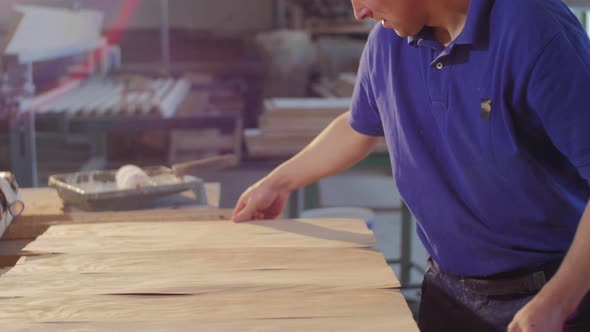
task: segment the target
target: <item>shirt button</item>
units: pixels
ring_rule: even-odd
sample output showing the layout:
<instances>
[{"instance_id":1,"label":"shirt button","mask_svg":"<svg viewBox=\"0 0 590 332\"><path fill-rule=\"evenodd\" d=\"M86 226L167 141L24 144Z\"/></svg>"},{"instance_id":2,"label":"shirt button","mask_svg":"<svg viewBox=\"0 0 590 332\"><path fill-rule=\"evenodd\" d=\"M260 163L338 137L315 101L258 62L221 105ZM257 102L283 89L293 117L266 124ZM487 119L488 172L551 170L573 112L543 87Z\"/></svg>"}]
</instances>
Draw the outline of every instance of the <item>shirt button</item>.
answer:
<instances>
[{"instance_id":1,"label":"shirt button","mask_svg":"<svg viewBox=\"0 0 590 332\"><path fill-rule=\"evenodd\" d=\"M440 70L441 68L442 70L444 66L442 62L437 62L436 64L436 68Z\"/></svg>"}]
</instances>

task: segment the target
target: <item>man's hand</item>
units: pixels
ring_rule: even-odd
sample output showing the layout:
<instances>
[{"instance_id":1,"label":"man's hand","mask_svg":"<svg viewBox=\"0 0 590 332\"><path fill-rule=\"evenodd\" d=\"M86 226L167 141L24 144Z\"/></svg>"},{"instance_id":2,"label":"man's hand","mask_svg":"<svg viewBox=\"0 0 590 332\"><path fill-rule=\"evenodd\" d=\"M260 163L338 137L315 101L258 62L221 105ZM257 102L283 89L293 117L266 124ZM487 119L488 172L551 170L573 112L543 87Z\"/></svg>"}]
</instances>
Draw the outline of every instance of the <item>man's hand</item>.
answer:
<instances>
[{"instance_id":1,"label":"man's hand","mask_svg":"<svg viewBox=\"0 0 590 332\"><path fill-rule=\"evenodd\" d=\"M551 279L531 301L516 314L508 329L509 332L561 332L568 318L576 310L583 298L590 290L590 261L586 256L590 249L590 203L588 203L579 225L573 242L566 256L559 269Z\"/></svg>"},{"instance_id":2,"label":"man's hand","mask_svg":"<svg viewBox=\"0 0 590 332\"><path fill-rule=\"evenodd\" d=\"M232 214L232 220L235 222L242 222L251 220L270 219L274 219L280 215L284 207L288 197L289 192L284 192L273 189L271 185L270 185L262 180L247 189L240 197L236 205Z\"/></svg>"},{"instance_id":3,"label":"man's hand","mask_svg":"<svg viewBox=\"0 0 590 332\"><path fill-rule=\"evenodd\" d=\"M549 298L540 293L526 305L517 313L508 328L508 332L561 332L570 313L564 307L563 303L559 302L559 297L554 296Z\"/></svg>"},{"instance_id":4,"label":"man's hand","mask_svg":"<svg viewBox=\"0 0 590 332\"><path fill-rule=\"evenodd\" d=\"M257 219L269 219L278 217L286 203L289 192L315 182L324 177L335 174L353 165L367 156L373 149L378 141L377 137L369 136L356 132L349 124L349 112L345 112L330 123L313 141L300 152L274 170L264 178L246 190L239 199L234 210L232 218L235 222L239 222Z\"/></svg>"}]
</instances>

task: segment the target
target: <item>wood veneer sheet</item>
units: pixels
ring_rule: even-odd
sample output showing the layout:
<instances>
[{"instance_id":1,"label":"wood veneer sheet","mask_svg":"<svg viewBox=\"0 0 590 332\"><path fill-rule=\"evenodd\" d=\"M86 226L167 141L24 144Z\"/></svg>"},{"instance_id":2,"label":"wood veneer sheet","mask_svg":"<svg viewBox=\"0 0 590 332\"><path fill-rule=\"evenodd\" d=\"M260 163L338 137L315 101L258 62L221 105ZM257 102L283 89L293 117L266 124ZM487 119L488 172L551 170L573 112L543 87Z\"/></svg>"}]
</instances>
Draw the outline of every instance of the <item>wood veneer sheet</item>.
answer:
<instances>
[{"instance_id":1,"label":"wood veneer sheet","mask_svg":"<svg viewBox=\"0 0 590 332\"><path fill-rule=\"evenodd\" d=\"M322 248L345 247L367 247L376 245L371 231L360 221L343 219L323 219L319 220L278 220L236 224L230 221L220 221L188 223L178 222L93 224L83 225L53 225L42 235L23 249L34 252L69 253L97 253L114 252L121 253L139 251L183 250L209 248L260 248L285 247Z\"/></svg>"},{"instance_id":2,"label":"wood veneer sheet","mask_svg":"<svg viewBox=\"0 0 590 332\"><path fill-rule=\"evenodd\" d=\"M94 296L50 296L7 298L0 299L3 309L0 313L0 321L19 320L34 322L105 322L132 321L190 321L213 322L240 320L247 320L313 318L333 318L398 316L403 317L410 314L402 294L397 290L326 291L295 292L276 290L267 290L259 292L208 293L188 296L138 296L116 295Z\"/></svg>"},{"instance_id":3,"label":"wood veneer sheet","mask_svg":"<svg viewBox=\"0 0 590 332\"><path fill-rule=\"evenodd\" d=\"M418 332L418 329L409 312L404 311L403 314L393 314L370 317L340 317L336 318L324 317L301 317L270 319L261 319L210 321L189 320L177 321L150 321L146 322L130 321L105 322L31 323L21 323L13 321L9 322L2 330L9 332L26 332L33 331L56 332L81 332L128 331L162 332L181 331L249 332L303 331L312 332L324 332L328 331L351 332L393 331L398 332Z\"/></svg>"},{"instance_id":4,"label":"wood veneer sheet","mask_svg":"<svg viewBox=\"0 0 590 332\"><path fill-rule=\"evenodd\" d=\"M323 263L318 262L317 266L299 267L281 267L270 265L256 264L260 267L235 269L228 265L218 264L219 268L202 269L200 265L185 260L186 266L170 267L156 262L174 257L174 253L165 253L153 261L151 272L80 272L54 271L38 271L28 274L25 269L19 267L8 272L0 278L0 297L8 297L70 294L76 295L127 294L200 294L212 291L219 292L232 292L236 290L258 290L277 289L290 290L365 289L392 288L400 286L385 263L378 264L362 263L362 255L357 255L359 264L339 264L330 261L330 257L323 257ZM79 256L79 263L84 266L84 256ZM108 257L102 262L109 262Z\"/></svg>"}]
</instances>

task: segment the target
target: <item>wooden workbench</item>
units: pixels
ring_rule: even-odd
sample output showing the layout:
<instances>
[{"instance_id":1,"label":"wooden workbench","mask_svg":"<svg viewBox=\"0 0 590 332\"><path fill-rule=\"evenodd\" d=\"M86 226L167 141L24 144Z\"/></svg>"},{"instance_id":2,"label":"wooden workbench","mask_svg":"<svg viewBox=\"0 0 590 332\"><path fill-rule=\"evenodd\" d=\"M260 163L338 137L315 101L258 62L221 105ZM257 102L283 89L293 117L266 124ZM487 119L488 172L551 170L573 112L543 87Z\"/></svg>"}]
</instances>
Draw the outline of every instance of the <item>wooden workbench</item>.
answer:
<instances>
[{"instance_id":1,"label":"wooden workbench","mask_svg":"<svg viewBox=\"0 0 590 332\"><path fill-rule=\"evenodd\" d=\"M207 207L190 207L180 209L166 208L137 211L107 212L74 212L48 213L42 208L33 214L34 209L13 223L0 243L0 255L4 262L14 260L13 265L0 276L0 321L3 331L106 331L330 331L418 331L399 288L399 283L379 252L372 249L375 244L373 236L360 220L278 220L236 224L227 219L230 211ZM44 196L41 189L22 194L28 207L36 205L26 198ZM44 229L33 227L41 222Z\"/></svg>"},{"instance_id":2,"label":"wooden workbench","mask_svg":"<svg viewBox=\"0 0 590 332\"><path fill-rule=\"evenodd\" d=\"M21 188L21 196L26 205L23 216L59 216L65 213L80 212L73 207L65 207L62 201L59 197L55 189L47 187L45 188ZM155 203L155 208L191 208L195 207L196 201L196 197L192 191L187 191L177 195L172 195L161 199ZM208 207L219 208L221 190L220 183L207 182L205 185L205 191L207 198Z\"/></svg>"}]
</instances>

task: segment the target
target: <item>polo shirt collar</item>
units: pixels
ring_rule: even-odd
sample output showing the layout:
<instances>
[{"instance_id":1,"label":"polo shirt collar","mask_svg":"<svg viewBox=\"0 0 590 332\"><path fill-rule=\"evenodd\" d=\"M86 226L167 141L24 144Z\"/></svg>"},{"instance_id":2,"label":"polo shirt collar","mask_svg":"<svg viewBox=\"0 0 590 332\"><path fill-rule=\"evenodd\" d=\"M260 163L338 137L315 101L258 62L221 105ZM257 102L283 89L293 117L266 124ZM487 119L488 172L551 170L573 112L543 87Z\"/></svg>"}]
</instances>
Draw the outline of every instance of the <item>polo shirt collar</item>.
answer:
<instances>
[{"instance_id":1,"label":"polo shirt collar","mask_svg":"<svg viewBox=\"0 0 590 332\"><path fill-rule=\"evenodd\" d=\"M437 41L435 41L433 30L431 27L426 26L422 28L420 32L413 36L407 37L408 44L412 46L426 46L435 49L439 47Z\"/></svg>"},{"instance_id":2,"label":"polo shirt collar","mask_svg":"<svg viewBox=\"0 0 590 332\"><path fill-rule=\"evenodd\" d=\"M490 12L493 4L493 0L470 0L470 2L466 22L463 30L455 41L455 44L482 44L488 42L489 32L489 28Z\"/></svg>"},{"instance_id":3,"label":"polo shirt collar","mask_svg":"<svg viewBox=\"0 0 590 332\"><path fill-rule=\"evenodd\" d=\"M489 19L490 13L494 0L470 0L467 16L464 28L460 35L456 39L452 44L482 44L487 42L489 35ZM409 36L407 39L408 44L414 46L421 46L422 43L428 40L433 40L432 27L424 27L419 33L413 36Z\"/></svg>"}]
</instances>

